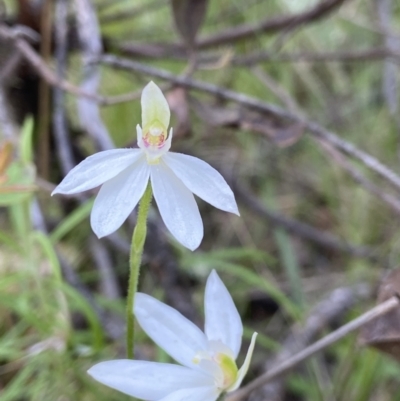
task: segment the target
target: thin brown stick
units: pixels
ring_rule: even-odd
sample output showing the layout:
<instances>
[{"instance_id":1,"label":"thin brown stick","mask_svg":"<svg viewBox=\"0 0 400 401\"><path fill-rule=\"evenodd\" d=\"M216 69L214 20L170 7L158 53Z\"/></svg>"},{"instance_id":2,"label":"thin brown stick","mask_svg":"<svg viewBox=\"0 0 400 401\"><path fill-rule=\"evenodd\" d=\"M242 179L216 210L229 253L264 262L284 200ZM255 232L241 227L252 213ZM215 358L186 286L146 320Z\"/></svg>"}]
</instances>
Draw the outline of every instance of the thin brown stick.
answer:
<instances>
[{"instance_id":1,"label":"thin brown stick","mask_svg":"<svg viewBox=\"0 0 400 401\"><path fill-rule=\"evenodd\" d=\"M39 92L38 99L39 103L38 108L38 136L39 140L38 147L38 173L45 179L47 179L49 175L50 147L50 135L49 131L50 125L50 86L46 79L41 78L39 85ZM40 26L41 32L40 51L42 59L46 62L50 61L51 51L51 40L52 18L52 9L53 9L51 0L44 0L42 8Z\"/></svg>"},{"instance_id":2,"label":"thin brown stick","mask_svg":"<svg viewBox=\"0 0 400 401\"><path fill-rule=\"evenodd\" d=\"M226 401L240 401L248 396L254 390L268 382L286 373L302 362L309 358L318 352L337 342L350 333L358 329L367 323L393 310L399 306L399 297L393 297L388 300L378 305L357 318L339 328L308 347L307 347L293 356L284 361L279 365L252 381L242 388L226 398Z\"/></svg>"},{"instance_id":3,"label":"thin brown stick","mask_svg":"<svg viewBox=\"0 0 400 401\"><path fill-rule=\"evenodd\" d=\"M12 42L16 48L35 70L40 76L53 86L56 86L68 92L77 96L83 96L96 101L102 100L97 95L91 94L81 90L76 86L68 82L59 79L55 73L44 61L37 52L33 49L31 45L16 32L12 29L4 25L0 25L0 37L1 37Z\"/></svg>"},{"instance_id":4,"label":"thin brown stick","mask_svg":"<svg viewBox=\"0 0 400 401\"><path fill-rule=\"evenodd\" d=\"M364 49L351 49L338 51L324 52L301 51L297 52L258 52L226 58L226 49L222 52L213 52L213 54L200 54L198 58L199 67L203 69L207 69L208 65L219 64L221 59L225 61L224 64L229 64L233 66L252 66L259 63L317 63L336 62L340 63L373 62L381 62L387 60L400 65L400 52L393 49L389 49L384 47L371 47ZM186 61L188 57L184 49L176 48L170 45L131 43L114 44L120 53L129 57L157 59L168 58L184 61Z\"/></svg>"},{"instance_id":5,"label":"thin brown stick","mask_svg":"<svg viewBox=\"0 0 400 401\"><path fill-rule=\"evenodd\" d=\"M103 51L99 24L97 19L97 15L91 0L74 0L77 24L76 23L77 31L80 41L82 64L82 80L80 87L85 91L91 93L97 93L101 78L100 71L98 66L90 62L92 58L100 56ZM114 148L114 143L100 114L99 105L84 98L80 97L77 101L78 118L81 125L95 142L98 149L105 150Z\"/></svg>"},{"instance_id":6,"label":"thin brown stick","mask_svg":"<svg viewBox=\"0 0 400 401\"><path fill-rule=\"evenodd\" d=\"M319 230L307 224L285 216L267 208L247 189L233 182L229 182L234 189L236 196L252 211L262 218L267 219L268 222L280 227L294 235L301 237L324 248L341 252L347 253L354 256L359 257L375 258L372 249L347 243L341 240L330 233Z\"/></svg>"},{"instance_id":7,"label":"thin brown stick","mask_svg":"<svg viewBox=\"0 0 400 401\"><path fill-rule=\"evenodd\" d=\"M369 180L339 152L335 149L329 144L321 140L317 140L317 141L328 156L329 156L341 167L346 170L353 179L356 182L366 189L369 192L374 195L389 206L390 208L398 214L400 214L400 201L394 196L386 192L381 188Z\"/></svg>"},{"instance_id":8,"label":"thin brown stick","mask_svg":"<svg viewBox=\"0 0 400 401\"><path fill-rule=\"evenodd\" d=\"M391 194L386 192L381 188L365 177L345 156L324 140L315 137L314 140L326 153L330 157L341 167L346 170L353 179L356 182L369 192L384 202L398 214L400 214L400 202L396 197ZM259 66L256 66L251 69L257 77L276 95L291 112L303 116L305 115L293 98Z\"/></svg>"},{"instance_id":9,"label":"thin brown stick","mask_svg":"<svg viewBox=\"0 0 400 401\"><path fill-rule=\"evenodd\" d=\"M343 62L348 63L369 61L370 62L378 62L388 59L395 63L400 63L400 52L395 49L391 49L381 46L362 49L353 49L323 52L304 51L290 52L279 52L275 51L257 52L231 57L228 62L234 66L244 66L253 65L264 62L283 63L305 62L309 63L324 62ZM127 43L115 43L114 45L120 53L129 57L158 59L166 57L184 61L188 59L185 49L169 44L141 43L129 42ZM199 55L198 61L201 67L205 64L214 64L225 57L226 49L222 52L216 52Z\"/></svg>"},{"instance_id":10,"label":"thin brown stick","mask_svg":"<svg viewBox=\"0 0 400 401\"><path fill-rule=\"evenodd\" d=\"M325 17L341 6L346 0L325 0L318 3L313 7L301 13L290 15L286 15L263 21L256 25L242 25L198 41L197 45L199 49L202 49L234 42L240 40L253 37L258 34L263 33L275 33L284 30L291 30L298 27L303 24L315 22Z\"/></svg>"},{"instance_id":11,"label":"thin brown stick","mask_svg":"<svg viewBox=\"0 0 400 401\"><path fill-rule=\"evenodd\" d=\"M11 116L11 113L8 106L4 92L3 88L0 84L0 143L4 139L16 143L17 141L19 129Z\"/></svg>"},{"instance_id":12,"label":"thin brown stick","mask_svg":"<svg viewBox=\"0 0 400 401\"><path fill-rule=\"evenodd\" d=\"M400 53L383 47L373 47L366 49L358 49L341 51L325 52L318 53L305 51L293 53L262 52L234 57L231 61L233 65L242 66L253 65L262 62L311 62L354 62L375 61L379 61L387 59L391 59L397 62L400 62Z\"/></svg>"},{"instance_id":13,"label":"thin brown stick","mask_svg":"<svg viewBox=\"0 0 400 401\"><path fill-rule=\"evenodd\" d=\"M53 94L53 133L57 152L62 172L65 175L74 167L75 163L69 136L69 132L66 115L65 98L65 92L58 87L54 87ZM65 0L56 0L55 5L55 19L54 36L56 69L59 80L63 80L66 74L67 64L68 59L67 52L68 28L67 24L68 4Z\"/></svg>"},{"instance_id":14,"label":"thin brown stick","mask_svg":"<svg viewBox=\"0 0 400 401\"><path fill-rule=\"evenodd\" d=\"M255 111L272 115L280 119L292 121L301 123L313 136L323 139L344 153L360 161L380 176L384 178L398 189L400 189L400 176L388 167L371 155L361 150L351 143L346 141L315 122L290 112L280 107L243 94L219 87L215 85L190 78L182 76L177 76L165 70L159 69L129 60L110 55L99 57L98 61L105 64L119 69L133 71L159 78L187 88L209 93L215 96L228 100L233 101Z\"/></svg>"},{"instance_id":15,"label":"thin brown stick","mask_svg":"<svg viewBox=\"0 0 400 401\"><path fill-rule=\"evenodd\" d=\"M372 287L364 283L349 287L340 287L333 290L314 306L302 324L297 323L291 328L290 332L283 342L281 347L276 355L264 363L263 371L267 371L280 364L299 352L313 342L331 323L340 321L348 310L358 304L370 298L372 291ZM249 398L249 401L265 401L263 400L275 401L282 400L283 396L285 380L282 376L270 381L253 392Z\"/></svg>"},{"instance_id":16,"label":"thin brown stick","mask_svg":"<svg viewBox=\"0 0 400 401\"><path fill-rule=\"evenodd\" d=\"M100 293L108 299L121 299L121 290L119 286L115 269L114 269L110 253L104 243L99 240L93 233L89 238L89 249L92 256L92 259L96 267L99 277Z\"/></svg>"},{"instance_id":17,"label":"thin brown stick","mask_svg":"<svg viewBox=\"0 0 400 401\"><path fill-rule=\"evenodd\" d=\"M140 91L135 91L131 93L107 97L88 92L69 82L59 77L48 65L32 47L29 43L10 28L4 25L0 25L0 37L10 40L25 59L46 82L51 85L79 97L83 97L91 100L103 106L111 105L134 100L140 97Z\"/></svg>"},{"instance_id":18,"label":"thin brown stick","mask_svg":"<svg viewBox=\"0 0 400 401\"><path fill-rule=\"evenodd\" d=\"M116 12L113 14L106 15L98 17L102 25L112 23L124 21L129 20L132 24L132 19L141 15L146 12L160 9L160 7L168 5L167 0L153 0L135 7L131 9L118 12Z\"/></svg>"},{"instance_id":19,"label":"thin brown stick","mask_svg":"<svg viewBox=\"0 0 400 401\"><path fill-rule=\"evenodd\" d=\"M14 49L13 53L9 56L5 63L2 67L0 73L0 83L6 82L6 80L10 77L17 67L21 61L22 58L21 53Z\"/></svg>"},{"instance_id":20,"label":"thin brown stick","mask_svg":"<svg viewBox=\"0 0 400 401\"><path fill-rule=\"evenodd\" d=\"M248 96L207 83L201 82L188 77L176 76L167 71L148 66L140 63L109 55L100 57L96 61L121 69L135 71L172 82L190 89L194 89L212 94L219 97L236 102L244 106L263 113L271 114L282 119L301 122L314 136L321 138L350 156L359 160L371 169L400 190L400 177L391 169L369 154L359 149L354 145L342 139L332 132L312 121L303 118L279 107ZM59 80L57 76L25 40L15 35L13 31L5 26L0 26L0 36L13 40L16 47L37 72L50 84L75 95L87 98L101 104L112 104L116 99L87 92L64 80ZM118 102L137 97L138 91L131 94L119 96Z\"/></svg>"},{"instance_id":21,"label":"thin brown stick","mask_svg":"<svg viewBox=\"0 0 400 401\"><path fill-rule=\"evenodd\" d=\"M400 67L393 62L398 60L385 59L383 66L382 87L382 94L389 111L395 123L398 137L397 152L398 158L400 158L400 127L399 104L398 95L400 87L397 77L398 77L398 68ZM400 52L400 38L393 35L393 30L392 26L394 22L395 2L391 0L375 0L375 4L379 23L379 28L383 33L382 38L384 45L389 51Z\"/></svg>"},{"instance_id":22,"label":"thin brown stick","mask_svg":"<svg viewBox=\"0 0 400 401\"><path fill-rule=\"evenodd\" d=\"M320 19L324 18L340 7L346 0L322 0L313 7L301 13L279 16L272 18L268 18L254 25L243 24L219 33L198 40L196 44L196 49L206 49L227 44L231 45L235 42L255 37L256 35L268 33L270 34L278 32L292 30L304 24L308 24L319 21ZM122 45L125 50L137 51L152 48L151 53L164 53L168 49L169 52L181 52L185 50L184 46L178 43L160 44L154 44L149 47L136 43Z\"/></svg>"}]
</instances>

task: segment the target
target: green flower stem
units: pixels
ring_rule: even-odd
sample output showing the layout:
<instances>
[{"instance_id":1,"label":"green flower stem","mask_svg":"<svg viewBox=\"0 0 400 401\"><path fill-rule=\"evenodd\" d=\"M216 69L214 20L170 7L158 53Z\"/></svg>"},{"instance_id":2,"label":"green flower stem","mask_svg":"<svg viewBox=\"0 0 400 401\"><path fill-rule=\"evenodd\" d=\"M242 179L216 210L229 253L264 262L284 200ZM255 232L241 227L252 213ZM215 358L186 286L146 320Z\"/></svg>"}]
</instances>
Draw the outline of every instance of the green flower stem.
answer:
<instances>
[{"instance_id":1,"label":"green flower stem","mask_svg":"<svg viewBox=\"0 0 400 401\"><path fill-rule=\"evenodd\" d=\"M133 312L135 295L137 291L142 255L147 232L147 219L152 197L152 189L150 183L149 183L143 196L140 202L136 226L133 233L130 254L130 272L128 292L127 301L126 314L127 330L126 334L127 354L128 359L133 359L134 355L134 316Z\"/></svg>"}]
</instances>

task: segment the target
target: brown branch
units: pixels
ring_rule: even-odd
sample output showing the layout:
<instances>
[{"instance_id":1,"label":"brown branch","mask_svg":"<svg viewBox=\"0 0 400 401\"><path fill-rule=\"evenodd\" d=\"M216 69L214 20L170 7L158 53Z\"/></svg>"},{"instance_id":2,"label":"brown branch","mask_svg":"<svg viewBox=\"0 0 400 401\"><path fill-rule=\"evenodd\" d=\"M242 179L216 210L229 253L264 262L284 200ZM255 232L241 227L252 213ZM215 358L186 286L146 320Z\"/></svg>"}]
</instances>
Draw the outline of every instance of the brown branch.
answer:
<instances>
[{"instance_id":1,"label":"brown branch","mask_svg":"<svg viewBox=\"0 0 400 401\"><path fill-rule=\"evenodd\" d=\"M386 59L383 65L382 88L382 94L389 111L395 123L397 132L398 139L399 141L400 133L399 99L398 96L400 90L400 86L398 80L398 66L390 59ZM400 53L400 38L393 35L393 30L391 26L394 21L395 3L391 0L378 0L380 1L375 1L376 9L378 15L379 27L383 34L382 39L386 48L390 51ZM400 144L398 140L397 150L398 159L400 157Z\"/></svg>"},{"instance_id":2,"label":"brown branch","mask_svg":"<svg viewBox=\"0 0 400 401\"><path fill-rule=\"evenodd\" d=\"M364 177L360 171L356 168L339 152L326 142L321 140L317 140L323 150L341 167L346 170L353 179L356 182L366 189L369 192L377 197L382 201L387 204L390 208L398 214L400 214L400 201L394 196L386 192L381 188L373 183L365 177Z\"/></svg>"},{"instance_id":3,"label":"brown branch","mask_svg":"<svg viewBox=\"0 0 400 401\"><path fill-rule=\"evenodd\" d=\"M92 258L97 270L100 283L100 293L108 299L121 299L121 291L118 282L115 269L114 269L111 257L109 252L104 243L98 239L95 235L91 234L89 238L89 248Z\"/></svg>"},{"instance_id":4,"label":"brown branch","mask_svg":"<svg viewBox=\"0 0 400 401\"><path fill-rule=\"evenodd\" d=\"M326 153L330 157L341 167L347 171L354 181L361 185L363 188L384 202L398 214L400 214L400 202L396 197L391 194L386 192L380 187L376 185L364 176L345 156L324 140L313 137L314 140ZM251 69L257 77L281 100L290 111L299 115L304 116L304 114L294 99L281 87L260 67L256 66Z\"/></svg>"},{"instance_id":5,"label":"brown branch","mask_svg":"<svg viewBox=\"0 0 400 401\"><path fill-rule=\"evenodd\" d=\"M1 37L12 42L16 48L30 65L34 68L36 72L50 84L77 96L83 96L99 102L102 98L96 95L88 93L80 89L76 86L63 80L60 81L58 77L55 73L44 61L40 56L25 39L24 39L14 30L4 25L0 25L0 37Z\"/></svg>"},{"instance_id":6,"label":"brown branch","mask_svg":"<svg viewBox=\"0 0 400 401\"><path fill-rule=\"evenodd\" d=\"M7 80L14 72L20 63L22 58L21 54L16 50L14 49L13 54L9 55L4 65L1 66L0 77L0 84L7 81Z\"/></svg>"},{"instance_id":7,"label":"brown branch","mask_svg":"<svg viewBox=\"0 0 400 401\"><path fill-rule=\"evenodd\" d=\"M285 216L267 208L246 188L244 188L235 183L230 182L230 184L233 188L236 195L249 209L261 217L267 219L269 223L276 225L295 235L310 241L322 247L336 251L348 253L357 257L374 257L372 250L368 248L349 244L341 240L328 232L321 231L307 224Z\"/></svg>"},{"instance_id":8,"label":"brown branch","mask_svg":"<svg viewBox=\"0 0 400 401\"><path fill-rule=\"evenodd\" d=\"M166 80L189 89L193 89L208 93L223 99L233 101L243 106L259 112L268 114L276 117L280 119L301 123L313 136L324 140L351 157L359 160L380 176L384 178L398 189L400 189L400 176L388 167L369 154L361 150L351 143L344 140L332 132L313 121L305 119L280 107L243 94L208 83L200 81L187 77L174 75L168 71L156 68L125 59L110 55L107 55L95 60L118 69L133 71Z\"/></svg>"},{"instance_id":9,"label":"brown branch","mask_svg":"<svg viewBox=\"0 0 400 401\"><path fill-rule=\"evenodd\" d=\"M220 45L229 44L233 42L255 36L256 34L263 33L273 33L284 30L291 30L304 24L315 22L331 13L342 5L347 0L326 0L320 2L315 6L301 13L290 15L286 15L263 21L256 25L242 25L200 40L196 43L198 48L202 49Z\"/></svg>"},{"instance_id":10,"label":"brown branch","mask_svg":"<svg viewBox=\"0 0 400 401\"><path fill-rule=\"evenodd\" d=\"M62 172L65 176L75 165L66 118L65 101L65 94L63 90L54 86L53 95L53 131L56 149ZM66 74L67 60L67 42L68 38L67 33L68 28L67 25L68 3L63 0L56 0L55 7L55 25L54 29L55 49L55 58L57 73L59 80L63 81Z\"/></svg>"},{"instance_id":11,"label":"brown branch","mask_svg":"<svg viewBox=\"0 0 400 401\"><path fill-rule=\"evenodd\" d=\"M345 287L337 288L319 302L311 311L305 321L301 326L296 324L284 341L281 348L275 357L265 363L264 371L268 371L299 352L312 342L326 327L342 318L345 313L359 301L368 299L371 294L371 287L365 284L360 284L353 287ZM283 391L284 382L282 378L278 378L261 387L251 395L250 401L258 401L267 400L272 401L281 400Z\"/></svg>"},{"instance_id":12,"label":"brown branch","mask_svg":"<svg viewBox=\"0 0 400 401\"><path fill-rule=\"evenodd\" d=\"M316 22L325 17L341 6L347 0L323 0L315 6L301 13L296 14L279 16L271 19L269 18L260 22L256 25L250 25L244 24L210 36L197 41L196 46L197 49L203 49L228 44L253 37L258 34L263 33L274 33L285 30L287 31L298 27L303 24ZM146 50L151 54L162 54L166 55L172 51L180 53L185 50L183 45L175 43L166 44L164 43L148 45L144 46L136 43L121 45L125 51L138 52Z\"/></svg>"},{"instance_id":13,"label":"brown branch","mask_svg":"<svg viewBox=\"0 0 400 401\"><path fill-rule=\"evenodd\" d=\"M391 49L383 47L372 47L365 49L352 49L340 51L322 52L318 53L310 51L292 52L256 52L248 54L234 56L229 59L227 64L235 66L246 66L264 62L284 63L301 62L315 63L316 62L342 62L346 63L371 61L372 62L377 62L388 59L395 63L400 63L400 52L395 49ZM188 59L185 49L170 44L166 45L146 43L113 43L113 46L122 54L131 57L138 57L154 59L158 59L166 57L184 61ZM224 53L218 52L213 52L213 54L200 54L198 61L200 65L217 63L222 58L224 58Z\"/></svg>"},{"instance_id":14,"label":"brown branch","mask_svg":"<svg viewBox=\"0 0 400 401\"><path fill-rule=\"evenodd\" d=\"M261 33L274 33L286 30L292 30L304 24L316 22L325 17L341 6L347 0L324 0L308 10L297 14L279 16L271 19L267 19L255 25L241 25L196 41L196 49L206 49L211 47L223 45L250 38ZM139 43L126 43L118 46L121 51L133 55L139 55L153 57L171 56L171 53L186 56L185 48L182 44L174 43L156 43L143 45Z\"/></svg>"},{"instance_id":15,"label":"brown branch","mask_svg":"<svg viewBox=\"0 0 400 401\"><path fill-rule=\"evenodd\" d=\"M77 26L77 30L80 42L82 58L82 66L83 78L80 87L85 91L91 93L97 93L101 78L99 67L90 62L91 58L100 56L103 50L99 25L95 11L91 0L74 0L76 12ZM93 139L100 150L113 149L114 145L106 126L102 120L100 113L99 105L84 98L80 97L77 101L78 116L81 125Z\"/></svg>"},{"instance_id":16,"label":"brown branch","mask_svg":"<svg viewBox=\"0 0 400 401\"><path fill-rule=\"evenodd\" d=\"M188 57L186 48L184 46L176 44L171 44L145 43L145 44L137 42L124 42L122 43L109 40L110 43L120 54L132 57L157 58L155 59L167 57L182 60L182 61L187 60L187 56Z\"/></svg>"},{"instance_id":17,"label":"brown branch","mask_svg":"<svg viewBox=\"0 0 400 401\"><path fill-rule=\"evenodd\" d=\"M169 3L165 0L153 0L135 7L129 10L125 10L120 12L116 12L113 14L101 16L100 15L99 19L102 25L117 22L124 21L128 19L132 22L132 19L141 15L146 12L152 11L153 10L157 10L161 7ZM115 4L115 1L112 2Z\"/></svg>"},{"instance_id":18,"label":"brown branch","mask_svg":"<svg viewBox=\"0 0 400 401\"><path fill-rule=\"evenodd\" d=\"M38 156L37 160L38 168L38 174L47 180L49 176L50 152L50 101L51 89L47 81L42 78L39 83L38 100L38 125L37 129L38 133ZM50 61L51 53L51 46L52 16L53 12L52 2L49 0L44 0L41 10L40 21L40 32L41 36L40 47L41 58L46 62Z\"/></svg>"},{"instance_id":19,"label":"brown branch","mask_svg":"<svg viewBox=\"0 0 400 401\"><path fill-rule=\"evenodd\" d=\"M0 84L0 143L4 139L11 141L16 143L18 135L19 129L12 118L4 92L3 88Z\"/></svg>"},{"instance_id":20,"label":"brown branch","mask_svg":"<svg viewBox=\"0 0 400 401\"><path fill-rule=\"evenodd\" d=\"M210 84L195 80L188 77L181 77L174 75L167 71L155 68L139 63L113 56L103 56L96 60L120 69L131 70L163 79L190 89L194 89L212 94L219 97L236 102L244 106L263 113L271 114L281 119L300 122L315 136L323 139L343 152L360 161L398 188L400 188L400 177L389 168L367 153L360 150L352 144L346 141L314 122L302 118L277 106L266 103L254 98ZM104 97L83 90L68 82L60 79L32 48L28 43L8 27L0 25L0 36L7 39L11 40L24 57L38 73L42 77L50 84L77 96L86 98L103 105L112 104L137 98L139 92L112 97Z\"/></svg>"},{"instance_id":21,"label":"brown branch","mask_svg":"<svg viewBox=\"0 0 400 401\"><path fill-rule=\"evenodd\" d=\"M396 52L383 47L372 47L372 48L360 50L359 49L342 51L326 52L319 53L311 52L285 53L276 53L266 52L234 57L231 61L233 65L242 66L252 65L262 62L344 62L352 62L375 61L379 61L387 59L391 59L400 63L400 52Z\"/></svg>"},{"instance_id":22,"label":"brown branch","mask_svg":"<svg viewBox=\"0 0 400 401\"><path fill-rule=\"evenodd\" d=\"M38 74L42 78L49 84L54 87L61 89L73 95L91 100L103 106L111 105L136 99L141 96L139 91L135 91L131 93L107 97L86 91L58 76L39 55L26 40L21 37L18 32L4 25L0 25L0 37L1 37L10 41L24 58Z\"/></svg>"},{"instance_id":23,"label":"brown branch","mask_svg":"<svg viewBox=\"0 0 400 401\"><path fill-rule=\"evenodd\" d=\"M358 329L364 325L399 307L399 297L393 297L388 300L378 305L357 318L344 325L293 356L287 359L277 366L254 380L245 386L226 398L226 401L240 401L248 396L254 390L276 378L286 373L299 364L322 350L335 343L352 332Z\"/></svg>"}]
</instances>

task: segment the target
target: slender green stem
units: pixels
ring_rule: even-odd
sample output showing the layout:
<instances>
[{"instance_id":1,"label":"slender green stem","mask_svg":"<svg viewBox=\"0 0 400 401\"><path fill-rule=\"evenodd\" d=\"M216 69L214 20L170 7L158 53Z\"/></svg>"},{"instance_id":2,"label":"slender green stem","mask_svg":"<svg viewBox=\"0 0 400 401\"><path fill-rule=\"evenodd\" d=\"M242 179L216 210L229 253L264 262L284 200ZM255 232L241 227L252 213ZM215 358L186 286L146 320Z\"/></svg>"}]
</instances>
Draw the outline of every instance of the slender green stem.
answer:
<instances>
[{"instance_id":1,"label":"slender green stem","mask_svg":"<svg viewBox=\"0 0 400 401\"><path fill-rule=\"evenodd\" d=\"M134 317L133 312L135 295L137 291L142 256L147 230L147 218L152 196L152 191L150 183L149 183L139 205L139 209L137 219L137 223L133 233L130 254L130 272L127 302L126 313L127 331L126 333L127 357L132 360L134 356Z\"/></svg>"}]
</instances>

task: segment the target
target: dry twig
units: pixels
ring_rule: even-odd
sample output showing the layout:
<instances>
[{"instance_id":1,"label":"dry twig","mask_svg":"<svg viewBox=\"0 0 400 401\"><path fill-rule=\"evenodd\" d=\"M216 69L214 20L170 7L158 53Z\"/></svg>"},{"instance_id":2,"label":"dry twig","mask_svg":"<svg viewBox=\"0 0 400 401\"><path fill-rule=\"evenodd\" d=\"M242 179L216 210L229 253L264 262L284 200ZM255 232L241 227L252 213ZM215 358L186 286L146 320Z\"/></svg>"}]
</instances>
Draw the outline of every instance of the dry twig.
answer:
<instances>
[{"instance_id":1,"label":"dry twig","mask_svg":"<svg viewBox=\"0 0 400 401\"><path fill-rule=\"evenodd\" d=\"M121 296L121 292L110 255L104 244L94 235L92 234L89 239L89 247L94 261L96 265L100 280L100 293L109 299L119 299Z\"/></svg>"},{"instance_id":2,"label":"dry twig","mask_svg":"<svg viewBox=\"0 0 400 401\"><path fill-rule=\"evenodd\" d=\"M371 155L361 150L353 144L344 140L332 132L315 122L292 113L276 105L270 104L244 94L225 89L212 84L200 81L187 77L174 75L168 71L152 67L136 62L110 55L99 57L98 61L103 63L120 69L134 71L169 81L178 85L191 89L202 91L227 100L233 101L243 106L259 112L268 114L281 119L301 123L314 137L321 138L344 153L354 158L359 160L369 168L392 184L400 191L400 176L388 167Z\"/></svg>"},{"instance_id":3,"label":"dry twig","mask_svg":"<svg viewBox=\"0 0 400 401\"><path fill-rule=\"evenodd\" d=\"M50 99L51 89L46 79L41 78L39 84L38 103L38 122L37 126L39 142L38 145L38 174L47 180L49 176L50 150L49 146L50 142L50 134L49 130L50 116ZM51 55L51 49L52 13L52 2L49 0L44 0L41 8L40 25L40 35L41 33L40 50L41 56L44 62L49 62Z\"/></svg>"},{"instance_id":4,"label":"dry twig","mask_svg":"<svg viewBox=\"0 0 400 401\"><path fill-rule=\"evenodd\" d=\"M83 65L83 80L81 84L81 89L86 92L91 93L96 93L100 82L100 72L98 67L89 61L94 57L98 57L102 52L102 44L101 40L100 29L95 11L90 0L75 0L76 13L77 17L77 28L81 46ZM98 104L87 99L80 97L77 105L80 122L84 128L95 141L99 149L105 150L114 148L114 145L106 127L101 118Z\"/></svg>"},{"instance_id":5,"label":"dry twig","mask_svg":"<svg viewBox=\"0 0 400 401\"><path fill-rule=\"evenodd\" d=\"M188 77L181 77L174 75L167 71L155 68L139 63L111 56L98 57L99 61L117 68L132 70L148 75L161 78L190 89L194 89L209 93L222 98L236 102L244 106L263 113L271 114L279 118L302 123L314 136L321 138L343 152L362 162L372 170L393 184L396 188L400 188L400 178L396 173L369 154L359 149L354 145L344 140L313 121L305 120L301 117L285 110L277 106L266 103L254 98L210 84L195 80ZM58 80L57 76L43 61L25 40L15 35L13 31L6 27L0 25L0 36L13 40L17 48L36 70L44 78L51 84L75 95L84 97L101 104L109 104L120 101L126 101L138 97L138 92L111 98L103 97L80 89L66 81Z\"/></svg>"},{"instance_id":6,"label":"dry twig","mask_svg":"<svg viewBox=\"0 0 400 401\"><path fill-rule=\"evenodd\" d=\"M284 63L287 62L352 62L379 61L389 59L400 64L400 52L383 47L373 47L366 49L358 49L341 51L325 52L320 52L320 53L304 51L295 53L260 52L243 56L236 56L231 61L232 65L243 66L256 64L262 62Z\"/></svg>"},{"instance_id":7,"label":"dry twig","mask_svg":"<svg viewBox=\"0 0 400 401\"><path fill-rule=\"evenodd\" d=\"M400 201L394 196L386 192L381 188L377 186L369 180L339 152L331 146L323 141L318 141L321 147L325 152L329 156L341 167L346 170L353 179L353 180L359 184L366 190L378 198L385 203L394 211L398 214L400 214Z\"/></svg>"},{"instance_id":8,"label":"dry twig","mask_svg":"<svg viewBox=\"0 0 400 401\"><path fill-rule=\"evenodd\" d=\"M376 306L357 318L342 326L338 329L332 332L313 344L287 359L278 365L240 389L227 397L225 401L240 401L245 398L253 391L265 384L286 373L302 362L314 355L320 351L335 343L353 331L389 312L399 307L399 297L393 297L388 300Z\"/></svg>"},{"instance_id":9,"label":"dry twig","mask_svg":"<svg viewBox=\"0 0 400 401\"><path fill-rule=\"evenodd\" d=\"M292 30L299 27L304 24L309 24L324 18L340 7L346 0L323 0L310 9L300 13L280 16L273 18L268 18L260 22L256 25L241 25L196 41L196 49L206 49L222 45L231 44L238 41L254 37L259 34L269 33L270 34L279 32ZM141 52L143 56L145 51L150 55L161 54L181 53L185 54L185 46L176 43L166 44L153 44L144 46L138 43L126 43L118 47L126 53L137 54Z\"/></svg>"},{"instance_id":10,"label":"dry twig","mask_svg":"<svg viewBox=\"0 0 400 401\"><path fill-rule=\"evenodd\" d=\"M371 287L362 283L353 287L344 287L338 288L333 291L313 308L306 320L304 325L295 327L285 340L278 354L272 360L265 362L264 371L268 371L299 352L309 344L328 326L339 318L358 301L368 299L371 294ZM267 399L270 401L277 401L282 399L283 388L284 382L278 378L261 387L251 395L250 401L259 401Z\"/></svg>"},{"instance_id":11,"label":"dry twig","mask_svg":"<svg viewBox=\"0 0 400 401\"><path fill-rule=\"evenodd\" d=\"M281 227L292 234L308 240L322 247L336 251L348 253L357 257L364 257L375 258L374 254L372 250L368 248L349 244L329 233L318 230L313 227L301 222L287 217L265 207L255 196L251 195L250 191L242 187L235 183L230 183L239 199L248 206L251 211L268 220L268 222Z\"/></svg>"},{"instance_id":12,"label":"dry twig","mask_svg":"<svg viewBox=\"0 0 400 401\"><path fill-rule=\"evenodd\" d=\"M137 91L121 95L107 97L99 95L95 93L89 92L59 77L43 60L40 56L25 39L21 35L19 31L0 24L0 37L12 43L22 56L46 82L54 87L61 89L78 97L82 97L93 101L103 106L125 102L137 99L140 95L141 92Z\"/></svg>"},{"instance_id":13,"label":"dry twig","mask_svg":"<svg viewBox=\"0 0 400 401\"><path fill-rule=\"evenodd\" d=\"M65 100L64 91L55 85L53 92L53 128L55 140L55 145L63 174L66 175L75 165L70 142L65 112ZM63 81L66 75L67 57L67 20L68 4L63 0L57 0L55 7L55 54L57 73L59 81Z\"/></svg>"}]
</instances>

